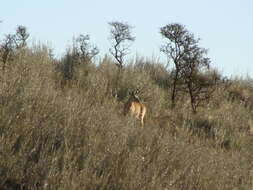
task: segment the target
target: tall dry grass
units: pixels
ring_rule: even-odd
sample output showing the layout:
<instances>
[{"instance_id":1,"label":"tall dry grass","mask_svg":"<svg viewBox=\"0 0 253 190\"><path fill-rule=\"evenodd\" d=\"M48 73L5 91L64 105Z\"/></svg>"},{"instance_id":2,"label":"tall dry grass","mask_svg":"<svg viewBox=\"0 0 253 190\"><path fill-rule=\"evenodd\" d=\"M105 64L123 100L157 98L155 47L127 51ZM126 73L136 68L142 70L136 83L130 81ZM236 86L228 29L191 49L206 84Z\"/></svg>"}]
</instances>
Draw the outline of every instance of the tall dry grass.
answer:
<instances>
[{"instance_id":1,"label":"tall dry grass","mask_svg":"<svg viewBox=\"0 0 253 190\"><path fill-rule=\"evenodd\" d=\"M191 113L189 102L185 96L174 111L169 109L170 104L167 75L170 75L163 66L141 60L127 66L121 76L118 86L118 98L111 95L117 76L117 69L110 58L106 57L97 65L92 64L84 69L78 67L75 80L69 81L63 88L59 82L62 76L57 68L55 61L49 56L47 49L38 47L17 52L14 59L8 64L8 68L0 75L0 189L106 189L110 190L159 189L163 190L170 189L203 189L207 190L222 189L252 189L253 146L252 125L252 111L238 101L230 101L222 86L217 89L212 100L195 115ZM127 93L134 88L140 88L142 92L140 97L148 109L144 129L137 127L139 123L129 116L124 117L122 113L124 104L128 98Z\"/></svg>"}]
</instances>

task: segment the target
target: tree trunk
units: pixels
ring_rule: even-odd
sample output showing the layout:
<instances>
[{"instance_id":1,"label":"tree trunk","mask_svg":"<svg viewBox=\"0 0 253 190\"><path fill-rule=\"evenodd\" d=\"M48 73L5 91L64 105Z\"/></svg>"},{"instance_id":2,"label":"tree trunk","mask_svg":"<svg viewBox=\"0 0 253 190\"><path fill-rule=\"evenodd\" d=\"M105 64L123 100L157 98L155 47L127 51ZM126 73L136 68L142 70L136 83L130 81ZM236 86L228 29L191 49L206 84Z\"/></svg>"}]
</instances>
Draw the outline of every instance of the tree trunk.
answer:
<instances>
[{"instance_id":1,"label":"tree trunk","mask_svg":"<svg viewBox=\"0 0 253 190\"><path fill-rule=\"evenodd\" d=\"M195 98L192 89L193 91L191 83L189 80L188 85L188 90L190 95L191 103L192 111L195 115L197 113L196 100Z\"/></svg>"},{"instance_id":2,"label":"tree trunk","mask_svg":"<svg viewBox=\"0 0 253 190\"><path fill-rule=\"evenodd\" d=\"M176 92L178 77L178 71L176 71L174 81L173 80L172 94L171 98L172 104L171 105L172 109L174 109L176 104L175 102L176 100Z\"/></svg>"},{"instance_id":3,"label":"tree trunk","mask_svg":"<svg viewBox=\"0 0 253 190\"><path fill-rule=\"evenodd\" d=\"M115 89L117 94L118 94L119 88L119 84L120 80L123 67L118 66L117 77L115 83Z\"/></svg>"}]
</instances>

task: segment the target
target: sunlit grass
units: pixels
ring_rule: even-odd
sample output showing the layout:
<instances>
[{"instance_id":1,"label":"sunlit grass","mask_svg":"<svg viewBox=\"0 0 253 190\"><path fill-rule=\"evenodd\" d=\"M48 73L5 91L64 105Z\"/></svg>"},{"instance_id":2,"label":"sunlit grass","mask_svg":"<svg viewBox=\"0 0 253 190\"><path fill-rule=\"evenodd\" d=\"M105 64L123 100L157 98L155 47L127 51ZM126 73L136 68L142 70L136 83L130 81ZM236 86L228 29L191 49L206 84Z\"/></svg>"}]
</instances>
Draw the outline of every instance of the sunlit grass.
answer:
<instances>
[{"instance_id":1,"label":"sunlit grass","mask_svg":"<svg viewBox=\"0 0 253 190\"><path fill-rule=\"evenodd\" d=\"M200 109L197 114L193 115L190 108L189 102L183 94L175 110L170 110L168 80L165 76L169 74L162 65L154 65L151 61L146 65L140 61L126 67L120 79L118 88L119 92L117 100L112 94L117 73L117 69L110 59L106 58L97 65L90 64L84 67L80 66L75 74L76 78L62 86L61 82L62 76L54 62L49 56L47 50L39 48L33 51L29 50L20 52L11 62L0 78L0 189L111 189L148 189L190 189L223 189L252 189L252 177L249 173L252 169L253 151L253 137L252 110L237 100L231 101L223 86L219 86L210 102ZM123 106L128 97L128 91L137 87L142 90L140 96L142 101L147 107L147 115L145 121L145 127L141 129L138 122L129 116L123 116Z\"/></svg>"}]
</instances>

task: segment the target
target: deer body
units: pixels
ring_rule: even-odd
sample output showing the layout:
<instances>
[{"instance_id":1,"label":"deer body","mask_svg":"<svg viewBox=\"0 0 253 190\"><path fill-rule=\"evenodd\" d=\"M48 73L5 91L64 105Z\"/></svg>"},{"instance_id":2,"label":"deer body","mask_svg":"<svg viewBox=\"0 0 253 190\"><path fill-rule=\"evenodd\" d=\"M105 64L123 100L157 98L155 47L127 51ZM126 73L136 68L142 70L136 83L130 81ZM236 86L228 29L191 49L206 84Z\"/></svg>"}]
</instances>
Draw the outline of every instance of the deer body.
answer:
<instances>
[{"instance_id":1,"label":"deer body","mask_svg":"<svg viewBox=\"0 0 253 190\"><path fill-rule=\"evenodd\" d=\"M130 95L131 95L129 99L125 105L124 112L125 115L130 112L131 114L132 115L136 117L136 118L140 120L141 124L141 127L145 126L144 125L144 119L146 112L146 106L140 102L139 98L138 97L135 93L131 93Z\"/></svg>"}]
</instances>

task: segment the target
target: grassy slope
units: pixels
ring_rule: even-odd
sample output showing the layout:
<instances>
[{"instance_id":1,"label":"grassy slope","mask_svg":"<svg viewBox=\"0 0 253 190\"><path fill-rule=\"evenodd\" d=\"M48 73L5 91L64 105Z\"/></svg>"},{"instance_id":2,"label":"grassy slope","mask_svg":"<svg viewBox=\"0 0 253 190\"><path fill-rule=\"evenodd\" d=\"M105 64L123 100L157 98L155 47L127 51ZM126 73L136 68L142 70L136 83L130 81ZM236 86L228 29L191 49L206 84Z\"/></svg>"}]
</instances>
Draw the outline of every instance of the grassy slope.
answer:
<instances>
[{"instance_id":1,"label":"grassy slope","mask_svg":"<svg viewBox=\"0 0 253 190\"><path fill-rule=\"evenodd\" d=\"M140 60L126 68L119 82L119 101L109 95L116 77L116 69L111 60L105 57L98 66L90 65L82 68L76 73L77 79L73 84L67 84L63 90L59 86L59 73L55 70L55 65L48 55L46 50L38 48L32 51L28 50L19 52L0 78L0 189L23 188L40 189L106 189L110 190L159 189L203 189L207 190L222 189L252 189L252 183L250 173L253 163L253 138L249 131L252 127L252 111L237 101L232 102L227 99L227 95L222 86L219 87L210 103L199 110L198 114L192 115L187 100L183 97L176 110L170 110L169 91L166 87L168 78L168 74L162 65L156 64L151 61L145 64ZM127 90L137 87L142 89L141 97L148 109L147 116L144 129L140 129L134 119L122 115L123 104L127 98Z\"/></svg>"}]
</instances>

